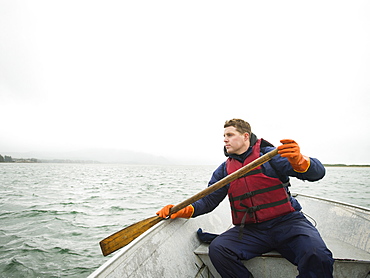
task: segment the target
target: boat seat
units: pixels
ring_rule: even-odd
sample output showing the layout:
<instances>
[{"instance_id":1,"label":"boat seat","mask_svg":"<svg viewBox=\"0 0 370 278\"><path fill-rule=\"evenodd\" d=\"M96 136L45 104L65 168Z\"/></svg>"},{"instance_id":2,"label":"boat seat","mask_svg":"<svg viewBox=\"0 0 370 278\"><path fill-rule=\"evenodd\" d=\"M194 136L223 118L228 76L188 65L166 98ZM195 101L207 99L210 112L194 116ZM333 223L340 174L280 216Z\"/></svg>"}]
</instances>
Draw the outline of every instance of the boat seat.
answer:
<instances>
[{"instance_id":1,"label":"boat seat","mask_svg":"<svg viewBox=\"0 0 370 278\"><path fill-rule=\"evenodd\" d=\"M332 252L335 260L334 267L334 277L338 278L361 277L370 278L370 253L339 240L332 238L324 238L325 241L328 247ZM296 277L298 274L297 268L287 260L280 255L277 251L272 251L247 261L243 261L244 265L248 268L255 278L275 277L278 272L280 277ZM208 255L208 248L209 244L202 243L194 252L209 269L209 271L213 277L220 277L212 264Z\"/></svg>"}]
</instances>

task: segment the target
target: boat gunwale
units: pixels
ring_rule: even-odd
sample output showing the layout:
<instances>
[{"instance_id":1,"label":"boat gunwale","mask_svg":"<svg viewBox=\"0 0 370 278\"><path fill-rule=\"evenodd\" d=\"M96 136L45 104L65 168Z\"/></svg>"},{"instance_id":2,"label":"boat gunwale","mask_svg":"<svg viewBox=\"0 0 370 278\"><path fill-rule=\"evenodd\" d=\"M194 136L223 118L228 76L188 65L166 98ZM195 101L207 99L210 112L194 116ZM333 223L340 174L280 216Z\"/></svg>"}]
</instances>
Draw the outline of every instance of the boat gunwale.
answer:
<instances>
[{"instance_id":1,"label":"boat gunwale","mask_svg":"<svg viewBox=\"0 0 370 278\"><path fill-rule=\"evenodd\" d=\"M321 197L313 195L305 194L297 192L293 192L295 193L292 193L292 197L296 197L303 196L303 197L315 199L332 203L349 207L357 209L370 213L370 208L353 204L341 201L339 201L323 197Z\"/></svg>"}]
</instances>

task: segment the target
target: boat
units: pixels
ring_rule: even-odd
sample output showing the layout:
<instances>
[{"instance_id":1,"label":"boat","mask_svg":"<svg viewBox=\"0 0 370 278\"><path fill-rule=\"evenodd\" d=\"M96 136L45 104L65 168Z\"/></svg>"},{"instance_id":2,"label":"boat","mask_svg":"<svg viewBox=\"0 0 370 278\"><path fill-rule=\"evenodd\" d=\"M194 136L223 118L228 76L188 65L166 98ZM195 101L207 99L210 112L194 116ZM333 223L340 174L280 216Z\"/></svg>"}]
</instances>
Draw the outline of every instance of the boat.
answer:
<instances>
[{"instance_id":1,"label":"boat","mask_svg":"<svg viewBox=\"0 0 370 278\"><path fill-rule=\"evenodd\" d=\"M231 215L228 201L226 198L213 212L191 219L178 219L161 221L114 254L111 258L89 276L89 278L155 277L191 277L198 278L203 277L213 278L220 277L210 261L208 254L208 244L201 242L197 236L197 231L200 227L205 232L220 234L232 226ZM303 208L302 212L316 226L328 247L332 252L335 260L334 267L334 278L370 278L370 209L319 197L302 194L294 194L295 198L299 201ZM298 273L297 268L277 252L273 251L243 262L255 278L286 277L296 277Z\"/></svg>"}]
</instances>

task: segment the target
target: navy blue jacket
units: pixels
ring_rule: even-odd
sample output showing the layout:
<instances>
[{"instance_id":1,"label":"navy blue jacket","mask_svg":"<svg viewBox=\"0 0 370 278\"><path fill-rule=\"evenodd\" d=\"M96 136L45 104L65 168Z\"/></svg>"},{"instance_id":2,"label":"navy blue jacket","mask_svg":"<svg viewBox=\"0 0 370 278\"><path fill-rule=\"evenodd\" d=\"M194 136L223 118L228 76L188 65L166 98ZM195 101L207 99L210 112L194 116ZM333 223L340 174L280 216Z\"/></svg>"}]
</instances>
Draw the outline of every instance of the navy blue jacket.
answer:
<instances>
[{"instance_id":1,"label":"navy blue jacket","mask_svg":"<svg viewBox=\"0 0 370 278\"><path fill-rule=\"evenodd\" d=\"M289 177L295 177L301 180L312 181L317 181L324 177L325 173L325 168L318 159L312 158L310 156L310 168L304 173L299 173L294 171L287 158L277 155L268 162L264 163L261 167L264 174L271 177L280 178L284 183L289 181ZM192 218L212 211L222 202L227 195L229 187L229 184L193 203L194 211ZM227 176L226 167L226 160L214 172L209 182L208 186L212 185L226 176ZM237 159L243 162L246 157L251 153L252 147L250 147L243 155L230 155L230 157ZM276 148L267 145L266 147L261 147L261 155L270 152ZM295 198L291 197L292 206L298 211L301 210L301 207Z\"/></svg>"}]
</instances>

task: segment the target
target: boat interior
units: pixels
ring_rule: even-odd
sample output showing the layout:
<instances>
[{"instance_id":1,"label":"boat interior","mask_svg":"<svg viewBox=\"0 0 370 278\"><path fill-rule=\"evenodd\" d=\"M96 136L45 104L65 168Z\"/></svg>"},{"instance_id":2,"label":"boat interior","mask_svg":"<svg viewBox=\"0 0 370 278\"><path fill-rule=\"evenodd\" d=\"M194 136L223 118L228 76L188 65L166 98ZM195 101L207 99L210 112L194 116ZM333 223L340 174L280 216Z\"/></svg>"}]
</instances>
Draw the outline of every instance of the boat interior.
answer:
<instances>
[{"instance_id":1,"label":"boat interior","mask_svg":"<svg viewBox=\"0 0 370 278\"><path fill-rule=\"evenodd\" d=\"M369 236L370 228L369 224L370 218L370 211L367 213L360 209L341 203L331 203L326 200L317 198L312 199L296 194L296 197L301 204L307 217L319 230L326 244L333 254L335 260L334 267L334 277L340 277L347 278L351 277L366 278L370 278L370 240ZM280 255L277 251L272 251L263 255L244 262L244 264L255 277L274 277L278 272L280 277L296 277L298 273L296 266L291 263ZM203 265L200 267L203 273L201 277L220 277L212 264L208 255L208 248L209 244L203 243L193 252L201 259Z\"/></svg>"}]
</instances>

